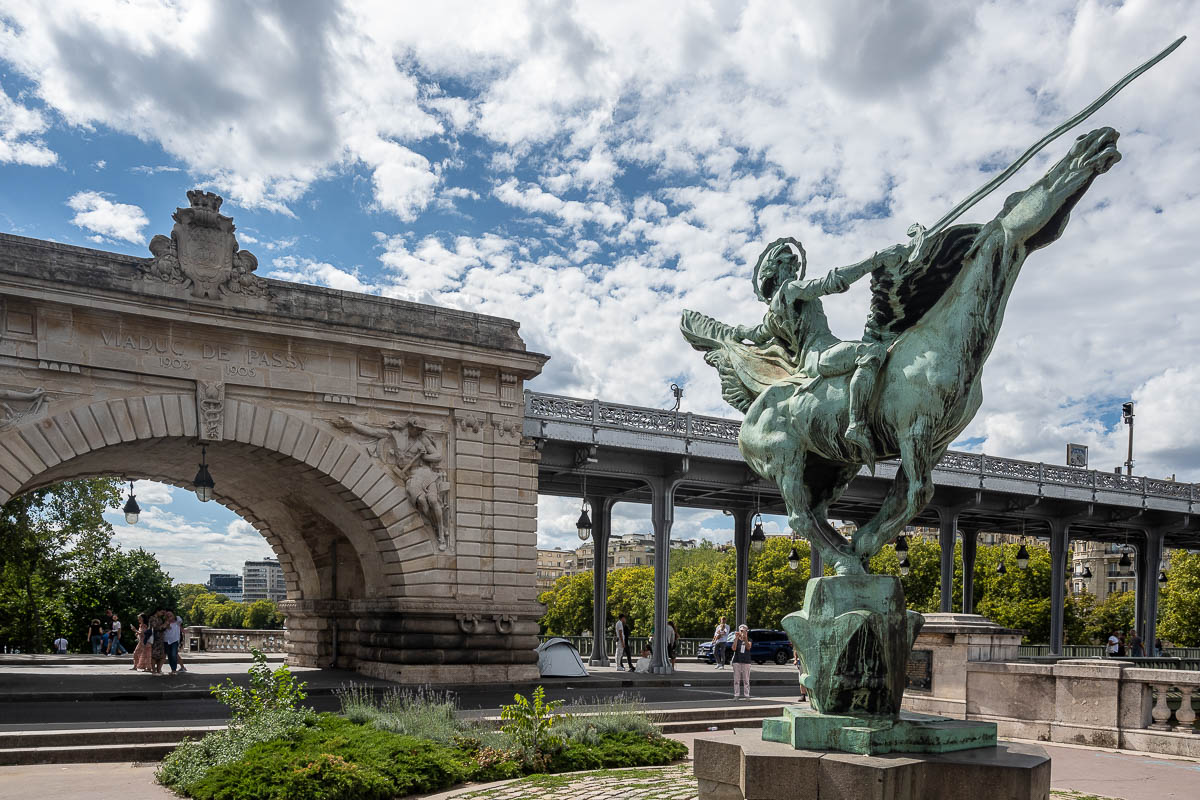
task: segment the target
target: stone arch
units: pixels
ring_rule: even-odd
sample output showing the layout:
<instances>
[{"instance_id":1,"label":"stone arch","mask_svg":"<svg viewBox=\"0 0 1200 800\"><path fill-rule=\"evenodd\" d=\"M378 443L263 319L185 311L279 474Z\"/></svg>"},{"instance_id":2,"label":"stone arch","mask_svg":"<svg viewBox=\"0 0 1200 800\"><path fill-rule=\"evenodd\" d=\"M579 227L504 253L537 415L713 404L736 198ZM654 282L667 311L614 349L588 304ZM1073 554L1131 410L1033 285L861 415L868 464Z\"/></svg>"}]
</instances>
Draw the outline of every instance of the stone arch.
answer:
<instances>
[{"instance_id":1,"label":"stone arch","mask_svg":"<svg viewBox=\"0 0 1200 800\"><path fill-rule=\"evenodd\" d=\"M327 663L329 617L350 601L394 596L403 591L403 573L390 528L402 527L411 515L402 485L361 447L281 409L261 407L247 400L225 398L222 441L207 442L209 463L217 483L213 499L234 511L261 533L277 555L287 582L289 646L296 663ZM80 404L0 434L0 503L28 490L74 478L115 473L189 488L199 458L195 396L174 393L123 397ZM340 655L345 666L353 664L356 648L344 646Z\"/></svg>"}]
</instances>

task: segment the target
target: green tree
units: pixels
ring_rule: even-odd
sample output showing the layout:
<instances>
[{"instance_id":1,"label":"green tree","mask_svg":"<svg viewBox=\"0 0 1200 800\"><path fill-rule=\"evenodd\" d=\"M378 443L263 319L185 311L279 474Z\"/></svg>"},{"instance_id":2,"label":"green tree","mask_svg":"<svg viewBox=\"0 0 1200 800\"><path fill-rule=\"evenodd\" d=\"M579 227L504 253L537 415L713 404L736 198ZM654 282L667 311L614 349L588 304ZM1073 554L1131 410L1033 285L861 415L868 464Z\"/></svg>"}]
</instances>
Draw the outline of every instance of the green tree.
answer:
<instances>
[{"instance_id":1,"label":"green tree","mask_svg":"<svg viewBox=\"0 0 1200 800\"><path fill-rule=\"evenodd\" d=\"M178 601L180 610L189 610L195 598L199 595L209 593L209 589L204 584L192 583L180 583L175 586L179 599Z\"/></svg>"},{"instance_id":2,"label":"green tree","mask_svg":"<svg viewBox=\"0 0 1200 800\"><path fill-rule=\"evenodd\" d=\"M52 639L62 633L75 645L84 639L86 620L73 616L69 599L73 582L92 568L111 548L111 527L102 514L120 503L120 483L110 479L87 479L61 483L47 488L33 490L12 499L0 509L0 640L28 652L48 651Z\"/></svg>"},{"instance_id":3,"label":"green tree","mask_svg":"<svg viewBox=\"0 0 1200 800\"><path fill-rule=\"evenodd\" d=\"M1087 634L1090 640L1099 643L1106 642L1109 635L1115 631L1124 632L1134 627L1136 592L1113 593L1095 605L1087 627Z\"/></svg>"},{"instance_id":4,"label":"green tree","mask_svg":"<svg viewBox=\"0 0 1200 800\"><path fill-rule=\"evenodd\" d=\"M251 629L269 629L278 627L278 620L279 616L276 604L269 600L261 599L248 604L245 613L244 627Z\"/></svg>"},{"instance_id":5,"label":"green tree","mask_svg":"<svg viewBox=\"0 0 1200 800\"><path fill-rule=\"evenodd\" d=\"M758 554L752 551L749 562L747 609L747 624L751 627L780 628L783 617L801 608L809 575L809 551L807 542L791 540L787 537L769 537ZM794 544L800 557L798 568L794 571L787 565L787 557ZM715 623L714 619L709 625L709 630ZM729 617L732 621L732 607Z\"/></svg>"},{"instance_id":6,"label":"green tree","mask_svg":"<svg viewBox=\"0 0 1200 800\"><path fill-rule=\"evenodd\" d=\"M654 568L647 566L636 566L617 569L608 575L608 621L607 630L611 630L619 613L626 613L631 634L637 636L650 636L653 631L653 616L654 609L653 580Z\"/></svg>"},{"instance_id":7,"label":"green tree","mask_svg":"<svg viewBox=\"0 0 1200 800\"><path fill-rule=\"evenodd\" d=\"M1167 584L1161 596L1160 609L1160 620L1157 627L1157 636L1179 647L1200 647L1200 554L1178 550L1171 553Z\"/></svg>"},{"instance_id":8,"label":"green tree","mask_svg":"<svg viewBox=\"0 0 1200 800\"><path fill-rule=\"evenodd\" d=\"M226 602L216 606L215 620L211 623L214 627L239 629L244 627L246 607L240 603Z\"/></svg>"},{"instance_id":9,"label":"green tree","mask_svg":"<svg viewBox=\"0 0 1200 800\"><path fill-rule=\"evenodd\" d=\"M90 619L98 616L108 609L112 609L123 623L122 642L131 651L136 643L133 638L137 613L152 612L160 608L178 609L178 596L169 576L162 568L154 555L140 548L126 552L114 547L110 547L96 556L96 561L79 571L72 583L67 602L73 624L82 630Z\"/></svg>"},{"instance_id":10,"label":"green tree","mask_svg":"<svg viewBox=\"0 0 1200 800\"><path fill-rule=\"evenodd\" d=\"M551 588L541 594L538 600L547 606L547 611L541 620L542 631L547 635L570 636L578 636L585 630L591 630L593 623L593 586L592 575L590 571L568 576L562 576L557 579Z\"/></svg>"}]
</instances>

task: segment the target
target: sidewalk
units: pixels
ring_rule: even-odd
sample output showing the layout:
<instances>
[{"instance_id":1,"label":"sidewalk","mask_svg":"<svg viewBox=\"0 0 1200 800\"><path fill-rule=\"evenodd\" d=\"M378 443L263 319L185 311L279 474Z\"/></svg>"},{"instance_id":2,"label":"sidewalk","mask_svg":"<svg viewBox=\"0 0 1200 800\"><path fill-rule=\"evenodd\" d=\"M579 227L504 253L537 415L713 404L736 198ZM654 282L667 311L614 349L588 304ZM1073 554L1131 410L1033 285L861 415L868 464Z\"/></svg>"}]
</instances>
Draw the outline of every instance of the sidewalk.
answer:
<instances>
[{"instance_id":1,"label":"sidewalk","mask_svg":"<svg viewBox=\"0 0 1200 800\"><path fill-rule=\"evenodd\" d=\"M1200 762L1164 759L1128 753L1041 744L1052 757L1052 800L1068 800L1071 792L1123 800L1195 800L1200 775ZM126 763L0 767L0 800L25 800L36 797L53 797L57 800L173 800L176 795L153 783L154 765ZM696 790L690 761L678 766L632 770L638 777L633 781L614 776L561 775L535 784L478 785L427 796L423 800L465 799L470 796L484 800L563 800L595 796L647 800L651 797L675 800L695 800ZM708 733L673 735L690 746L697 736L721 735Z\"/></svg>"}]
</instances>

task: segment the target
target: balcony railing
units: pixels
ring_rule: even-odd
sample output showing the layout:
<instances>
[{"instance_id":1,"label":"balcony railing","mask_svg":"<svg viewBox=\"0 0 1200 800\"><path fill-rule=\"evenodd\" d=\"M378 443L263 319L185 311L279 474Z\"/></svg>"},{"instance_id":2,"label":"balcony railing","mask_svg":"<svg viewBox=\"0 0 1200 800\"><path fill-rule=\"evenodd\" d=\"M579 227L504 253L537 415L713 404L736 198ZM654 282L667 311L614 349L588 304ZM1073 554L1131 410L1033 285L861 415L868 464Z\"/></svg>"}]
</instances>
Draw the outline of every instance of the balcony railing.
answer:
<instances>
[{"instance_id":1,"label":"balcony railing","mask_svg":"<svg viewBox=\"0 0 1200 800\"><path fill-rule=\"evenodd\" d=\"M185 651L224 652L249 652L254 648L266 653L285 652L285 630L241 629L223 629L199 626L185 628L183 641Z\"/></svg>"}]
</instances>

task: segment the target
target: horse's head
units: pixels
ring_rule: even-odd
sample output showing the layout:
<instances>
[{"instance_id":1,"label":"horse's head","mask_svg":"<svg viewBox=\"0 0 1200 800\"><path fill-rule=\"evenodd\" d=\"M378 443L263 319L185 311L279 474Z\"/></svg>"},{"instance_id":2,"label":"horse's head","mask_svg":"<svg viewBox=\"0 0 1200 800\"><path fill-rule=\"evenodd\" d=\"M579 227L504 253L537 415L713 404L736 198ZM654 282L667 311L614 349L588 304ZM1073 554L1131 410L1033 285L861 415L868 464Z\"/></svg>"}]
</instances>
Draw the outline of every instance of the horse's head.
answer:
<instances>
[{"instance_id":1,"label":"horse's head","mask_svg":"<svg viewBox=\"0 0 1200 800\"><path fill-rule=\"evenodd\" d=\"M1121 159L1121 153L1115 148L1119 133L1110 127L1103 127L1078 137L1067 155L1048 171L1046 178L1046 188L1057 201L1062 202L1082 191L1098 175L1106 172Z\"/></svg>"}]
</instances>

